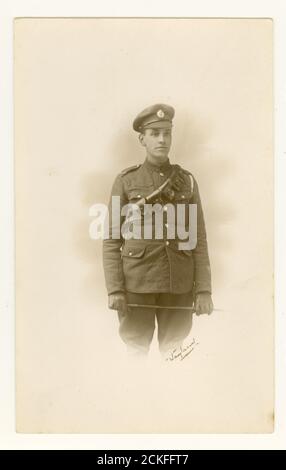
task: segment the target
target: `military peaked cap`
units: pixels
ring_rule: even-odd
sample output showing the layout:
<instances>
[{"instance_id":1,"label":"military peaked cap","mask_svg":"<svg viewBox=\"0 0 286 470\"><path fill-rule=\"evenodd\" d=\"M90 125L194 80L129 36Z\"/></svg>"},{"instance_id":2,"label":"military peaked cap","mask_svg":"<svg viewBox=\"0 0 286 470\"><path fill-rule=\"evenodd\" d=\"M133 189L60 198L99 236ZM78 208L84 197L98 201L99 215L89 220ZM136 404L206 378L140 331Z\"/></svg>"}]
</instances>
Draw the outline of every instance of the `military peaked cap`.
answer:
<instances>
[{"instance_id":1,"label":"military peaked cap","mask_svg":"<svg viewBox=\"0 0 286 470\"><path fill-rule=\"evenodd\" d=\"M151 128L172 128L172 120L174 116L175 112L174 108L168 105L159 103L151 106L145 109L139 113L133 122L133 129L138 132L142 132L144 129Z\"/></svg>"}]
</instances>

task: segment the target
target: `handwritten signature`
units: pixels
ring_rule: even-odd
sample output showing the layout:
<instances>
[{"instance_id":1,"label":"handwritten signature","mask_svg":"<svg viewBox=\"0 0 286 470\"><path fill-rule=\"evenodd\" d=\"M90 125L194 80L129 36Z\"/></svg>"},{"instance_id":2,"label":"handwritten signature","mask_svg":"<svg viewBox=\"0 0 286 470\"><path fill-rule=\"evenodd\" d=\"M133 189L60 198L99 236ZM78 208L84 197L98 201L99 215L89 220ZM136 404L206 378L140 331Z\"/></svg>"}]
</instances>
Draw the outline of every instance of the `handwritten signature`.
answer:
<instances>
[{"instance_id":1,"label":"handwritten signature","mask_svg":"<svg viewBox=\"0 0 286 470\"><path fill-rule=\"evenodd\" d=\"M174 348L171 352L169 356L164 360L168 361L172 361L179 360L181 361L185 359L195 348L199 343L193 338L192 342L189 344L183 347L178 348Z\"/></svg>"}]
</instances>

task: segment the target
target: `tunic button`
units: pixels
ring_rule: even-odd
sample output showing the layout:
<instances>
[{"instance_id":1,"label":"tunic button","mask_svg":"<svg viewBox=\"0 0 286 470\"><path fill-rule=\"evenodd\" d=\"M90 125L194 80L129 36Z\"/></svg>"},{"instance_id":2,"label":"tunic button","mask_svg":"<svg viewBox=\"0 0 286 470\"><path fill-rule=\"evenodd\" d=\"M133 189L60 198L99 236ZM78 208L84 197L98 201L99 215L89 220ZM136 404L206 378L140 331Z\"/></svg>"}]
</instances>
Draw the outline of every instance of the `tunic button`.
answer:
<instances>
[{"instance_id":1,"label":"tunic button","mask_svg":"<svg viewBox=\"0 0 286 470\"><path fill-rule=\"evenodd\" d=\"M184 195L181 196L183 200L185 197Z\"/></svg>"},{"instance_id":2,"label":"tunic button","mask_svg":"<svg viewBox=\"0 0 286 470\"><path fill-rule=\"evenodd\" d=\"M130 256L132 256L132 252L130 250L129 255Z\"/></svg>"},{"instance_id":3,"label":"tunic button","mask_svg":"<svg viewBox=\"0 0 286 470\"><path fill-rule=\"evenodd\" d=\"M165 176L163 175L165 174L161 172L159 173L161 177Z\"/></svg>"},{"instance_id":4,"label":"tunic button","mask_svg":"<svg viewBox=\"0 0 286 470\"><path fill-rule=\"evenodd\" d=\"M165 245L166 243L167 247L169 245L169 241L166 241Z\"/></svg>"}]
</instances>

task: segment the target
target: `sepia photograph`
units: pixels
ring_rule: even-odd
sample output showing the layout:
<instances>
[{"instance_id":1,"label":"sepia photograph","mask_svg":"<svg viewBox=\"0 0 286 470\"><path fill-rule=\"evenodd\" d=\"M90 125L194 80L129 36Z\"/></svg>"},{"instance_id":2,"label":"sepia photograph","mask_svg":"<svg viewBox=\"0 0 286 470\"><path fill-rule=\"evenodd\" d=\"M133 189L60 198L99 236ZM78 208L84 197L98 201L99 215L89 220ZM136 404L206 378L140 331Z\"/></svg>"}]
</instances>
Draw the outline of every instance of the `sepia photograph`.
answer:
<instances>
[{"instance_id":1,"label":"sepia photograph","mask_svg":"<svg viewBox=\"0 0 286 470\"><path fill-rule=\"evenodd\" d=\"M274 429L274 282L273 21L264 18L25 18L14 19L14 111L16 271L16 420L18 433L183 434L273 433Z\"/></svg>"}]
</instances>

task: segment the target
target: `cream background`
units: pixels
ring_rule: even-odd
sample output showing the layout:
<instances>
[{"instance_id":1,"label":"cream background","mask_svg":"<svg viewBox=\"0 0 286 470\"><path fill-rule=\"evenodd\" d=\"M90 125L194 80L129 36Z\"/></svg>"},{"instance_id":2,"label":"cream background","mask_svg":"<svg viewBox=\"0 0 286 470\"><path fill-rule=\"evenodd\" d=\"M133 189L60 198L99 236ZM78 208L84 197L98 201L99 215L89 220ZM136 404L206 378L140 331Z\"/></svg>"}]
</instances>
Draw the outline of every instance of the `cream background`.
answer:
<instances>
[{"instance_id":1,"label":"cream background","mask_svg":"<svg viewBox=\"0 0 286 470\"><path fill-rule=\"evenodd\" d=\"M15 97L17 312L17 427L20 432L139 432L177 433L200 432L270 432L272 428L273 398L272 225L272 24L270 20L188 20L20 19L15 21ZM206 318L196 318L190 339L195 337L200 343L190 357L174 368L161 367L154 343L149 364L141 365L125 364L123 347L118 337L116 314L108 310L101 263L101 244L88 239L88 210L91 204L107 200L113 179L122 168L142 161L144 155L131 128L132 118L144 107L159 100L175 105L176 115L171 160L191 170L199 181L207 225L213 277L214 302L223 311Z\"/></svg>"}]
</instances>

